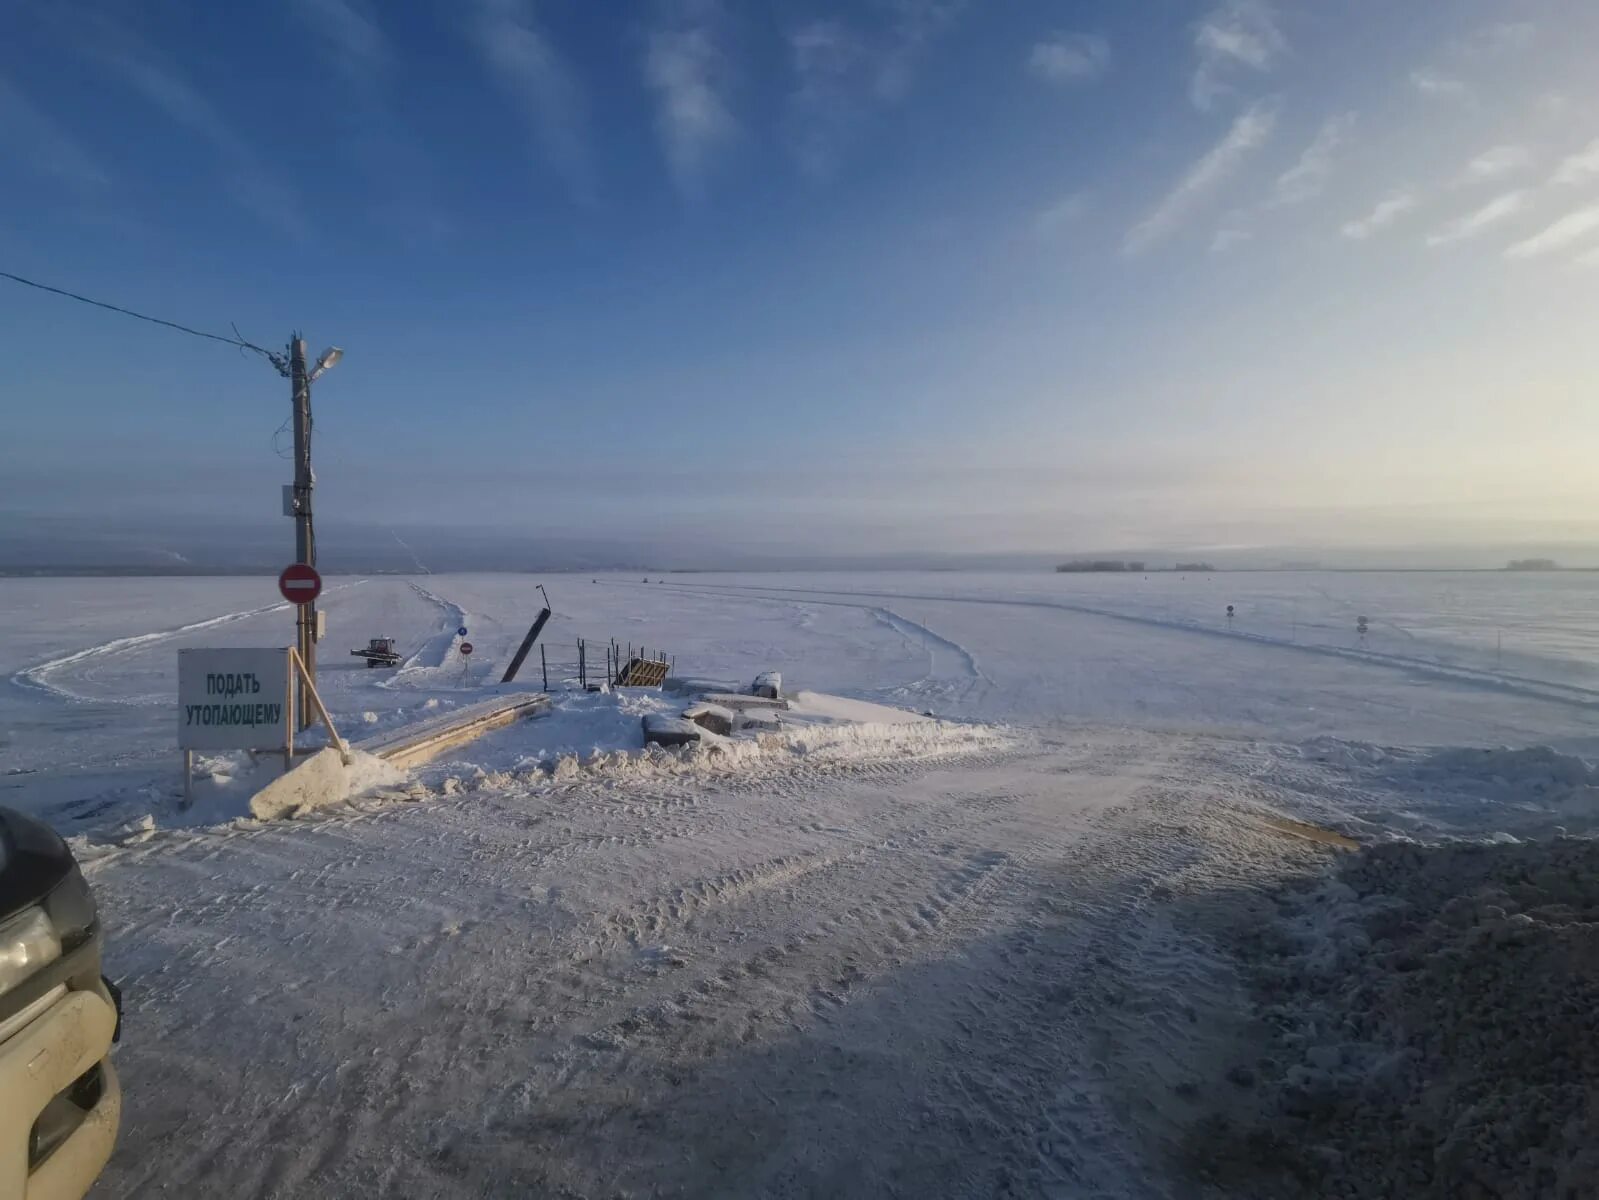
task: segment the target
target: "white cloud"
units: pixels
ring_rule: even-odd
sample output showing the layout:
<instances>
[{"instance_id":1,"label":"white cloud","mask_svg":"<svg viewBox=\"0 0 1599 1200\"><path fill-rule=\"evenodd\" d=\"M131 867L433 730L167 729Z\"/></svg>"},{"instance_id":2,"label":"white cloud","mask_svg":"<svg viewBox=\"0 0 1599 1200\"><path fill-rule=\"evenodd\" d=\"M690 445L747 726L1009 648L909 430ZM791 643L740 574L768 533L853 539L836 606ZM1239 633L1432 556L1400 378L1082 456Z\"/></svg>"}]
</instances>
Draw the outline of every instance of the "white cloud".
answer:
<instances>
[{"instance_id":1,"label":"white cloud","mask_svg":"<svg viewBox=\"0 0 1599 1200\"><path fill-rule=\"evenodd\" d=\"M1045 239L1053 238L1081 220L1091 208L1091 197L1086 191L1076 191L1065 196L1039 212L1034 219L1033 226L1036 236Z\"/></svg>"},{"instance_id":2,"label":"white cloud","mask_svg":"<svg viewBox=\"0 0 1599 1200\"><path fill-rule=\"evenodd\" d=\"M1430 68L1418 68L1410 73L1410 81L1413 87L1424 95L1435 98L1446 99L1463 99L1469 95L1469 89L1465 83L1458 79L1444 75Z\"/></svg>"},{"instance_id":3,"label":"white cloud","mask_svg":"<svg viewBox=\"0 0 1599 1200\"><path fill-rule=\"evenodd\" d=\"M0 148L7 150L7 157L27 163L37 172L77 186L98 187L108 182L107 173L65 129L31 103L23 94L0 75Z\"/></svg>"},{"instance_id":4,"label":"white cloud","mask_svg":"<svg viewBox=\"0 0 1599 1200\"><path fill-rule=\"evenodd\" d=\"M1428 246L1444 246L1476 237L1493 226L1523 211L1528 207L1533 193L1523 189L1500 195L1475 211L1445 224L1426 238Z\"/></svg>"},{"instance_id":5,"label":"white cloud","mask_svg":"<svg viewBox=\"0 0 1599 1200\"><path fill-rule=\"evenodd\" d=\"M466 33L500 89L521 108L520 114L534 132L545 158L560 176L575 199L586 203L593 198L593 185L585 107L580 90L562 57L536 22L529 6L521 0L474 0Z\"/></svg>"},{"instance_id":6,"label":"white cloud","mask_svg":"<svg viewBox=\"0 0 1599 1200\"><path fill-rule=\"evenodd\" d=\"M1203 200L1223 184L1246 158L1270 138L1276 123L1275 110L1257 102L1237 117L1223 139L1189 168L1174 188L1126 235L1123 245L1124 254L1138 254L1175 232Z\"/></svg>"},{"instance_id":7,"label":"white cloud","mask_svg":"<svg viewBox=\"0 0 1599 1200\"><path fill-rule=\"evenodd\" d=\"M1573 211L1558 219L1536 235L1513 244L1504 252L1507 258L1520 260L1542 256L1569 247L1599 229L1599 204Z\"/></svg>"},{"instance_id":8,"label":"white cloud","mask_svg":"<svg viewBox=\"0 0 1599 1200\"><path fill-rule=\"evenodd\" d=\"M1283 206L1301 203L1313 198L1322 192L1330 175L1336 153L1345 140L1355 121L1353 112L1333 116L1325 121L1316 136L1294 165L1276 179L1268 206Z\"/></svg>"},{"instance_id":9,"label":"white cloud","mask_svg":"<svg viewBox=\"0 0 1599 1200\"><path fill-rule=\"evenodd\" d=\"M1028 57L1028 68L1034 76L1055 84L1079 84L1091 82L1103 76L1109 68L1111 60L1110 44L1103 36L1087 33L1058 32L1033 44Z\"/></svg>"},{"instance_id":10,"label":"white cloud","mask_svg":"<svg viewBox=\"0 0 1599 1200\"><path fill-rule=\"evenodd\" d=\"M1364 240L1394 224L1399 218L1417 207L1418 199L1412 191L1402 190L1381 199L1367 216L1347 223L1342 228L1341 232L1347 239Z\"/></svg>"},{"instance_id":11,"label":"white cloud","mask_svg":"<svg viewBox=\"0 0 1599 1200\"><path fill-rule=\"evenodd\" d=\"M1533 154L1527 147L1507 144L1493 147L1479 155L1468 163L1462 175L1462 183L1474 183L1488 181L1525 169L1533 160Z\"/></svg>"},{"instance_id":12,"label":"white cloud","mask_svg":"<svg viewBox=\"0 0 1599 1200\"><path fill-rule=\"evenodd\" d=\"M1275 12L1267 0L1225 0L1201 21L1195 31L1195 50L1198 61L1190 87L1191 101L1202 110L1209 110L1220 97L1234 90L1228 79L1241 69L1257 72L1268 72L1288 50L1288 45L1277 25Z\"/></svg>"},{"instance_id":13,"label":"white cloud","mask_svg":"<svg viewBox=\"0 0 1599 1200\"><path fill-rule=\"evenodd\" d=\"M1599 177L1599 139L1595 139L1583 149L1563 159L1551 179L1551 183L1560 186L1573 186L1583 184Z\"/></svg>"},{"instance_id":14,"label":"white cloud","mask_svg":"<svg viewBox=\"0 0 1599 1200\"><path fill-rule=\"evenodd\" d=\"M1573 265L1586 268L1599 268L1599 247L1595 247L1580 254L1573 259Z\"/></svg>"},{"instance_id":15,"label":"white cloud","mask_svg":"<svg viewBox=\"0 0 1599 1200\"><path fill-rule=\"evenodd\" d=\"M678 190L686 195L699 195L710 160L717 148L733 139L738 127L725 99L727 68L709 24L701 23L678 28L656 30L649 36L644 67L646 83L657 96L657 129Z\"/></svg>"}]
</instances>

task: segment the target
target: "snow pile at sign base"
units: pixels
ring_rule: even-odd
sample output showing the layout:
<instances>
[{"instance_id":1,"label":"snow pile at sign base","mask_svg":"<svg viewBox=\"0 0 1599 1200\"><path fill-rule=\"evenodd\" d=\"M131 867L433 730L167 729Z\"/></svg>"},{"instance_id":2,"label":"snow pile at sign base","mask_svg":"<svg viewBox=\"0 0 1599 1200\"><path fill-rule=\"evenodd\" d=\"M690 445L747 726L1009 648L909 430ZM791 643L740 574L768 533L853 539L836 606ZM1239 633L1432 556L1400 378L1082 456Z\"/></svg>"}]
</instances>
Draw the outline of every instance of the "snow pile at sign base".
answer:
<instances>
[{"instance_id":1,"label":"snow pile at sign base","mask_svg":"<svg viewBox=\"0 0 1599 1200\"><path fill-rule=\"evenodd\" d=\"M1253 1114L1213 1119L1194 1132L1193 1152L1203 1174L1233 1193L1252 1194L1247 1186L1296 1178L1298 1189L1272 1194L1314 1196L1500 1197L1599 1196L1599 938L1599 842L1562 838L1537 844L1382 845L1347 858L1336 877L1308 890L1280 892L1276 919L1241 921L1232 933L1267 1039L1254 1047L1260 1058L1232 1066L1231 1089L1255 1088Z\"/></svg>"}]
</instances>

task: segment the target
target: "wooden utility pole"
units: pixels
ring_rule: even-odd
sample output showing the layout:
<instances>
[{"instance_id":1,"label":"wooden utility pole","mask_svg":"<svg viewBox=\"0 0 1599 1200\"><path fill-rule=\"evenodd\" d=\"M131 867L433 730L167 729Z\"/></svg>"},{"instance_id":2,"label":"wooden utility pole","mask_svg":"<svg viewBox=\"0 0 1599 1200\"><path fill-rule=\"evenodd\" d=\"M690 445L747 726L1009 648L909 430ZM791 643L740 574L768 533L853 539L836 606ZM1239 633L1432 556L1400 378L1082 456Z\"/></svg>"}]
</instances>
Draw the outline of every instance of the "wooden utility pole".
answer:
<instances>
[{"instance_id":1,"label":"wooden utility pole","mask_svg":"<svg viewBox=\"0 0 1599 1200\"><path fill-rule=\"evenodd\" d=\"M305 341L295 332L290 343L290 375L292 390L295 475L294 488L296 535L296 562L316 566L316 551L312 505L314 482L310 456L311 448L310 378L307 367ZM314 602L298 606L297 631L297 648L305 673L297 678L297 712L301 730L308 728L314 721L313 697L316 674L316 607Z\"/></svg>"}]
</instances>

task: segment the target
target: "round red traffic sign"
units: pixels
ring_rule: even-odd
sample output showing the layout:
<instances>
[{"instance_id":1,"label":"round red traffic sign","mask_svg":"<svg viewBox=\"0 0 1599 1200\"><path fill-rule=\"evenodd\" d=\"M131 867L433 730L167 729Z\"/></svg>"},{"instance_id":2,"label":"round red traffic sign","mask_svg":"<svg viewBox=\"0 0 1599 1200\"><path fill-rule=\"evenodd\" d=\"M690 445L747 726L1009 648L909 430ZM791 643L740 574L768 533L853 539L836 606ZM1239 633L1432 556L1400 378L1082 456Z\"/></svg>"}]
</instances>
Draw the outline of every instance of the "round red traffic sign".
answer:
<instances>
[{"instance_id":1,"label":"round red traffic sign","mask_svg":"<svg viewBox=\"0 0 1599 1200\"><path fill-rule=\"evenodd\" d=\"M296 563L285 568L277 579L280 592L288 602L298 605L310 604L316 600L322 589L322 580L316 569L308 564Z\"/></svg>"},{"instance_id":2,"label":"round red traffic sign","mask_svg":"<svg viewBox=\"0 0 1599 1200\"><path fill-rule=\"evenodd\" d=\"M473 651L474 647L470 641L462 641L459 648L461 654L469 656Z\"/></svg>"}]
</instances>

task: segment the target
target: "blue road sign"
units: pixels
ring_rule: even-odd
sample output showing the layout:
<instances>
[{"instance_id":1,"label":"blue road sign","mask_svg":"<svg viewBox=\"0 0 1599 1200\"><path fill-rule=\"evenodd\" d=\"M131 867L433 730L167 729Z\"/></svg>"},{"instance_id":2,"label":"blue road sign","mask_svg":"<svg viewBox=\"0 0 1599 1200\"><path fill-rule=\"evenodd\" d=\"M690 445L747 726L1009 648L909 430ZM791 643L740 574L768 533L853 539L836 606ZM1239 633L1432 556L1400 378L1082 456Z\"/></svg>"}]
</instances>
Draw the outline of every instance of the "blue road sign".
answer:
<instances>
[{"instance_id":1,"label":"blue road sign","mask_svg":"<svg viewBox=\"0 0 1599 1200\"><path fill-rule=\"evenodd\" d=\"M458 628L457 632L458 636L464 637L468 635L468 630L466 626L463 625Z\"/></svg>"}]
</instances>

